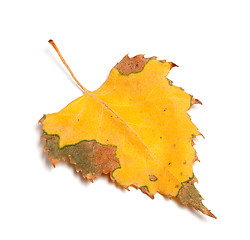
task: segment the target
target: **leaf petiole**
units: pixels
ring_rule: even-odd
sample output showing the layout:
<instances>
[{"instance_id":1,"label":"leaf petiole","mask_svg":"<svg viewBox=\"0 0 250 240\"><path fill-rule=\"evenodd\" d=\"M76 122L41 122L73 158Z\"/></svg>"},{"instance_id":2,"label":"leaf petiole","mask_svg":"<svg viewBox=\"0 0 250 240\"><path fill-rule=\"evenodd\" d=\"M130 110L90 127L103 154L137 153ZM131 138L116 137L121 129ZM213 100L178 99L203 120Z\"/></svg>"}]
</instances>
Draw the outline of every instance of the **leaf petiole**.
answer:
<instances>
[{"instance_id":1,"label":"leaf petiole","mask_svg":"<svg viewBox=\"0 0 250 240\"><path fill-rule=\"evenodd\" d=\"M52 40L47 41L51 44L59 56L61 60L71 75L72 77L81 89L83 89L85 93L89 92L86 88L82 86L80 82L78 81L70 68L63 57L58 48L54 42L53 40Z\"/></svg>"}]
</instances>

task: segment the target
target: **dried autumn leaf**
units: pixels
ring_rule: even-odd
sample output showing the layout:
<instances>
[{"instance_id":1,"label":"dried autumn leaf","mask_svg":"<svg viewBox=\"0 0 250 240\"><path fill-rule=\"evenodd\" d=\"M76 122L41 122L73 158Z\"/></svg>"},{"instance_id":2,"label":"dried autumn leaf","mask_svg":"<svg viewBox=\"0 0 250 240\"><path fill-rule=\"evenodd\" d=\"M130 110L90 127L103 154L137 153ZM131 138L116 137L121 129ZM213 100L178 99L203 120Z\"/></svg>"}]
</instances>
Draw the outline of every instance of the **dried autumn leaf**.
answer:
<instances>
[{"instance_id":1,"label":"dried autumn leaf","mask_svg":"<svg viewBox=\"0 0 250 240\"><path fill-rule=\"evenodd\" d=\"M171 68L175 66L172 62L158 61L156 57L146 58L141 54L130 59L127 55L112 69L106 82L96 91L88 91L79 83L64 60L54 42L50 40L50 42L55 49L75 80L84 90L84 94L57 113L45 115L40 121L43 125L43 132L42 137L45 141L45 148L48 152L48 156L54 166L56 162L63 160L67 161L75 166L76 171L81 173L83 177L91 181L102 174L110 174L111 179L125 188L132 186L138 188L152 198L157 192L167 197L176 197L183 204L191 206L205 214L216 218L202 203L202 198L194 185L195 179L193 172L193 162L197 159L195 150L193 146L193 140L197 135L201 135L196 126L192 123L187 111L194 103L202 103L185 92L180 88L172 85L172 81L166 78Z\"/></svg>"}]
</instances>

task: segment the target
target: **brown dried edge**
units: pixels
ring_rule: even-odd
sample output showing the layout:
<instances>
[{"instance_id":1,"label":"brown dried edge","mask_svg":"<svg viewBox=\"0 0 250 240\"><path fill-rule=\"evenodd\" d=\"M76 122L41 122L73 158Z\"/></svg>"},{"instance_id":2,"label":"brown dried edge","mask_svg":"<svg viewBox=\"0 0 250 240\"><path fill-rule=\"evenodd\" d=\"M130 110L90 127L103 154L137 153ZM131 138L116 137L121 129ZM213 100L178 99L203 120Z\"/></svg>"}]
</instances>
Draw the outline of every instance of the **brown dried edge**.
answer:
<instances>
[{"instance_id":1,"label":"brown dried edge","mask_svg":"<svg viewBox=\"0 0 250 240\"><path fill-rule=\"evenodd\" d=\"M95 141L102 146L112 146L116 148L118 147L111 144L102 144L98 142L95 140L83 140L78 142L74 144L72 144L66 145L61 148L59 145L60 137L58 134L49 134L43 129L42 128L43 133L48 136L54 136L58 137L58 139L57 146L59 150L63 149L67 147L74 146L80 144L82 142L88 142ZM118 161L120 167L115 168L110 174L110 177L112 181L115 181L115 179L113 175L113 172L117 169L121 168L120 160L119 159L115 153L115 155ZM38 122L42 124L45 119L46 119L46 115L45 115L39 120L40 121ZM119 182L119 185L124 186L122 187L126 188L128 187L121 185ZM44 139L42 135L41 137L42 141ZM45 147L44 150L46 151ZM117 180L116 182L118 183ZM72 165L74 165L73 163Z\"/></svg>"},{"instance_id":2,"label":"brown dried edge","mask_svg":"<svg viewBox=\"0 0 250 240\"><path fill-rule=\"evenodd\" d=\"M143 54L141 54L130 58L128 55L125 55L122 60L118 63L116 64L114 68L116 68L119 72L121 75L125 75L127 76L133 73L135 73L133 74L139 73L143 71L147 63L152 60L156 60L162 63L166 63L166 60L157 60L157 57L155 56L149 58L145 58ZM123 61L126 61L125 58L127 58L127 60L131 61L132 66L134 64L135 64L134 69L130 72L127 74L123 72ZM134 70L136 66L136 62L134 62L132 61L136 58L140 58L140 60L145 62L145 64L141 66L141 69L137 71L134 71ZM202 102L198 99L195 99L191 94L190 97L191 95L190 103L190 107L194 105L195 104L201 104L202 106ZM173 67L179 67L178 65L172 62L168 62L172 64L170 71ZM173 86L173 81L167 78L167 82L168 81L170 86ZM184 89L180 87L179 87L183 92L184 90Z\"/></svg>"},{"instance_id":3,"label":"brown dried edge","mask_svg":"<svg viewBox=\"0 0 250 240\"><path fill-rule=\"evenodd\" d=\"M118 186L123 188L129 191L129 188L130 186L133 187L136 189L140 189L142 192L146 194L152 199L154 198L154 195L152 194L148 191L148 187L146 185L144 186L138 187L134 185L127 186L125 185L120 184L115 178L113 175L114 171L120 168L121 168L121 166L119 158L115 155L117 159L120 166L120 167L115 168L111 173L110 171L110 179L118 185ZM57 146L59 150L64 149L64 148L77 145L82 142L88 142L95 141L99 144L103 146L112 146L116 148L118 147L111 144L102 144L98 142L95 140L83 140L74 144L64 145L66 146L61 147L59 146L60 136L57 134L49 134L44 130L42 130L45 135L48 136L54 136L58 137L58 139ZM46 115L44 115L38 122L42 124L45 119L46 119ZM43 134L41 137L42 141L44 139ZM73 163L69 162L71 165L75 165ZM52 163L52 164L54 167L56 166ZM46 151L45 147L44 150Z\"/></svg>"},{"instance_id":4,"label":"brown dried edge","mask_svg":"<svg viewBox=\"0 0 250 240\"><path fill-rule=\"evenodd\" d=\"M182 186L179 191L176 197L177 200L184 205L195 208L196 210L200 211L204 214L213 218L217 219L217 218L211 211L207 209L207 207L203 205L202 200L204 200L194 185L195 182L199 182L198 181L193 175L193 178L188 181L182 183ZM190 200L191 198L191 202Z\"/></svg>"},{"instance_id":5,"label":"brown dried edge","mask_svg":"<svg viewBox=\"0 0 250 240\"><path fill-rule=\"evenodd\" d=\"M123 58L120 62L116 64L114 68L116 68L119 72L121 75L125 75L127 76L133 73L135 74L138 73L142 72L148 62L152 60L156 60L162 63L166 63L166 60L157 60L157 57L155 56L153 56L149 58L144 58L144 56L145 55L141 54L130 58L127 54L124 58L123 56ZM128 60L132 61L137 57L141 57L141 61L146 60L145 63L140 70L136 71L133 71L133 70L127 74L123 72L122 67L119 66L122 65L122 61L127 57L128 57ZM172 64L171 69L174 67L178 67L179 66L172 62L168 62ZM167 80L171 83L173 82L171 80ZM135 64L134 61L133 64ZM136 67L135 65L134 68Z\"/></svg>"}]
</instances>

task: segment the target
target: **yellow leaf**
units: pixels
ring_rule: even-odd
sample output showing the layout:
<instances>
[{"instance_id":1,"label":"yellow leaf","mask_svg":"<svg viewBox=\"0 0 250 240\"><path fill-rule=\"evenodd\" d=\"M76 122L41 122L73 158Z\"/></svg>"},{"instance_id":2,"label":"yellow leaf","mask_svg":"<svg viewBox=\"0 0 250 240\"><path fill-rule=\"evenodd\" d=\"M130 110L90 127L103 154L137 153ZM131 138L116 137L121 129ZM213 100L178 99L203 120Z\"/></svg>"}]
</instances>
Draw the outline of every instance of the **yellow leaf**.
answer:
<instances>
[{"instance_id":1,"label":"yellow leaf","mask_svg":"<svg viewBox=\"0 0 250 240\"><path fill-rule=\"evenodd\" d=\"M170 62L159 61L154 57L146 60L141 54L131 59L127 56L111 70L109 77L103 85L95 91L89 91L84 88L85 94L72 102L58 113L48 114L41 120L44 132L43 136L46 140L46 146L53 164L63 158L76 165L76 169L91 181L102 173L108 173L104 166L112 166L109 170L112 179L126 188L133 186L140 189L152 198L157 192L165 196L177 197L185 182L192 180L194 176L192 168L193 163L196 158L196 152L193 146L193 138L200 134L196 126L192 123L187 111L197 100L193 99L191 95L186 93L180 88L172 85L167 76L174 64ZM206 214L212 214L205 208L208 212L203 209L183 200L183 204L189 204ZM87 153L86 158L78 157ZM76 152L80 152L77 156L72 157ZM102 159L101 163L94 159ZM98 146L98 156L95 151ZM88 162L88 167L82 166ZM75 146L73 151L71 146ZM49 137L57 137L49 139Z\"/></svg>"}]
</instances>

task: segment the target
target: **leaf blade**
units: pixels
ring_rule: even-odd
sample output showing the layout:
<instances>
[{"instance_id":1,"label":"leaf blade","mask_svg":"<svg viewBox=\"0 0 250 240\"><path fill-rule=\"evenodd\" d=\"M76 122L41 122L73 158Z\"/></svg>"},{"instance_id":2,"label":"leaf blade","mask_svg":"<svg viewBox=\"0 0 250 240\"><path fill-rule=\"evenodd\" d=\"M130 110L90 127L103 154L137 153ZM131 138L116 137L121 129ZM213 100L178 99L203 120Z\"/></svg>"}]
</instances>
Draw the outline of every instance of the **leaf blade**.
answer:
<instances>
[{"instance_id":1,"label":"leaf blade","mask_svg":"<svg viewBox=\"0 0 250 240\"><path fill-rule=\"evenodd\" d=\"M106 82L94 92L86 91L84 95L74 101L57 113L47 115L43 122L43 129L49 135L59 135L58 143L59 149L69 145L76 145L83 141L94 142L100 145L104 155L104 147L111 146L116 148L115 154L111 154L109 158L117 159L120 165L114 164L111 170L111 178L126 188L130 185L140 189L152 198L157 192L165 196L181 196L183 191L183 183L189 181L193 175L192 165L197 153L193 147L193 138L201 134L192 122L186 111L193 105L193 97L185 92L180 88L174 86L166 77L174 64L170 62L158 61L154 58L148 59L133 68L133 64L138 64L140 57L126 65L126 58L121 67L127 74L121 72L118 65L112 69ZM104 170L95 175L82 174L90 180L108 171ZM91 156L92 161L96 144L93 144ZM196 208L206 214L204 209ZM178 199L185 204L181 197Z\"/></svg>"}]
</instances>

